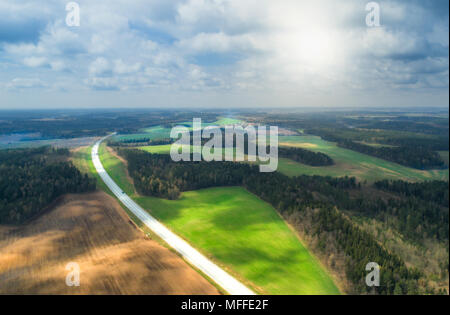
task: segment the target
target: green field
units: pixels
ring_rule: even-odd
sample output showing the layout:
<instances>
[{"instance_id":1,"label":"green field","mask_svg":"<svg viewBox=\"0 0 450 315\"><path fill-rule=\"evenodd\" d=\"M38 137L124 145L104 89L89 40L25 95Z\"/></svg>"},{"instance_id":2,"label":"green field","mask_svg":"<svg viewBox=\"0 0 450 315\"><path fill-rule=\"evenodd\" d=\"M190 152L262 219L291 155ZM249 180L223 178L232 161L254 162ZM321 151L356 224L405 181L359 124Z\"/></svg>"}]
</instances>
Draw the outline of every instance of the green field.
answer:
<instances>
[{"instance_id":1,"label":"green field","mask_svg":"<svg viewBox=\"0 0 450 315\"><path fill-rule=\"evenodd\" d=\"M105 143L103 142L99 148L99 155L101 162L110 175L114 174L113 180L121 187L124 192L130 196L133 196L135 192L134 187L127 176L127 173L125 169L125 165L117 158L108 151Z\"/></svg>"},{"instance_id":2,"label":"green field","mask_svg":"<svg viewBox=\"0 0 450 315\"><path fill-rule=\"evenodd\" d=\"M165 139L170 138L171 128L168 128L160 126L152 126L154 127L144 128L139 131L139 133L123 135L117 135L112 138L114 141L132 140L148 139L152 140ZM212 123L202 123L202 127L213 126L223 126L233 124L240 124L244 122L238 119L228 118L219 118L219 119ZM192 130L192 121L187 122L176 124L174 125L189 126L188 130Z\"/></svg>"},{"instance_id":3,"label":"green field","mask_svg":"<svg viewBox=\"0 0 450 315\"><path fill-rule=\"evenodd\" d=\"M217 117L220 118L216 121L211 123L207 123L203 121L202 122L202 126L203 128L209 126L218 126L220 127L228 125L238 124L242 124L245 122L243 121L238 119L222 117ZM188 126L192 127L193 123L192 121L188 121L190 122L186 122L179 124L181 125Z\"/></svg>"},{"instance_id":4,"label":"green field","mask_svg":"<svg viewBox=\"0 0 450 315\"><path fill-rule=\"evenodd\" d=\"M150 153L157 154L170 154L171 144L167 145L163 145L147 146L136 147L136 149L139 149ZM191 153L192 151L193 146L188 146L190 147L189 149ZM234 155L236 154L236 150L235 148L233 149ZM211 153L214 153L215 151L216 150L211 150ZM222 155L222 159L224 160L225 159L224 155ZM218 149L221 150L218 152L222 152L222 149ZM181 148L178 149L181 150Z\"/></svg>"},{"instance_id":5,"label":"green field","mask_svg":"<svg viewBox=\"0 0 450 315\"><path fill-rule=\"evenodd\" d=\"M338 290L331 279L315 258L311 256L295 235L278 215L272 207L241 187L228 187L224 188L214 188L183 193L181 199L174 201L148 197L136 197L137 202L147 209L151 209L150 213L166 224L171 229L182 236L208 256L238 276L238 278L249 280L258 292L273 294L339 294Z\"/></svg>"},{"instance_id":6,"label":"green field","mask_svg":"<svg viewBox=\"0 0 450 315\"><path fill-rule=\"evenodd\" d=\"M224 118L218 118L220 119L211 125L214 125L223 126L235 124L242 124L243 122L242 120L231 118L226 118L222 117Z\"/></svg>"},{"instance_id":7,"label":"green field","mask_svg":"<svg viewBox=\"0 0 450 315\"><path fill-rule=\"evenodd\" d=\"M113 196L113 193L109 190L100 177L96 171L91 158L91 151L92 147L83 147L72 153L72 157L71 160L74 165L83 173L87 174L97 180L97 187Z\"/></svg>"},{"instance_id":8,"label":"green field","mask_svg":"<svg viewBox=\"0 0 450 315\"><path fill-rule=\"evenodd\" d=\"M102 143L99 148L99 155L103 165L110 175L114 173L114 180L122 189L126 193L131 196L135 195L134 185L128 180L125 165L118 159L106 150L106 143ZM84 147L72 153L71 161L81 172L97 179L97 187L113 196L114 195L105 184L96 171L92 161L91 154L92 147Z\"/></svg>"},{"instance_id":9,"label":"green field","mask_svg":"<svg viewBox=\"0 0 450 315\"><path fill-rule=\"evenodd\" d=\"M370 182L382 179L401 179L411 181L434 180L448 180L449 176L449 170L437 170L423 171L414 169L381 159L373 157L350 150L338 147L335 143L325 141L316 136L282 136L279 140L280 145L304 148L313 151L322 152L330 156L334 160L336 164L332 166L322 167L313 167L298 163L288 159L280 159L278 170L281 172L291 176L306 175L316 175L341 177L342 176L354 176L361 180L366 180Z\"/></svg>"},{"instance_id":10,"label":"green field","mask_svg":"<svg viewBox=\"0 0 450 315\"><path fill-rule=\"evenodd\" d=\"M338 290L329 276L316 259L311 255L272 207L241 187L223 187L182 193L180 200L172 201L157 198L137 196L127 180L125 165L115 157L102 145L99 152L102 163L111 177L144 208L174 231L189 241L192 245L260 293L279 294L339 294Z\"/></svg>"},{"instance_id":11,"label":"green field","mask_svg":"<svg viewBox=\"0 0 450 315\"><path fill-rule=\"evenodd\" d=\"M152 140L165 139L170 138L170 134L171 130L170 128L166 128L159 126L154 126L156 127L146 128L141 130L140 133L123 135L117 135L112 138L112 140L118 141L129 140L133 140L148 139Z\"/></svg>"},{"instance_id":12,"label":"green field","mask_svg":"<svg viewBox=\"0 0 450 315\"><path fill-rule=\"evenodd\" d=\"M138 149L140 149L150 153L157 154L170 154L171 143L167 145L163 145L149 146L138 147Z\"/></svg>"}]
</instances>

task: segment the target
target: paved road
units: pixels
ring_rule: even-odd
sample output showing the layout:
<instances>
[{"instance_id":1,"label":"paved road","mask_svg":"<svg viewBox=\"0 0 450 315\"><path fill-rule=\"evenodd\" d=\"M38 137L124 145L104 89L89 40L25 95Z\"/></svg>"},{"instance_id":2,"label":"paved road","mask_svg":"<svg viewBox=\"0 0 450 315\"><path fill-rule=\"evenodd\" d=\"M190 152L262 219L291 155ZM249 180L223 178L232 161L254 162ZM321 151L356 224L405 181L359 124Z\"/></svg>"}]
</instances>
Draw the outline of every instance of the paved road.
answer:
<instances>
[{"instance_id":1,"label":"paved road","mask_svg":"<svg viewBox=\"0 0 450 315\"><path fill-rule=\"evenodd\" d=\"M181 255L186 260L200 270L214 281L228 293L234 295L253 295L256 294L204 256L182 239L168 229L142 208L127 195L121 189L106 172L101 163L98 154L99 144L108 137L105 137L94 144L92 151L92 160L97 172L108 187L122 203L148 227Z\"/></svg>"}]
</instances>

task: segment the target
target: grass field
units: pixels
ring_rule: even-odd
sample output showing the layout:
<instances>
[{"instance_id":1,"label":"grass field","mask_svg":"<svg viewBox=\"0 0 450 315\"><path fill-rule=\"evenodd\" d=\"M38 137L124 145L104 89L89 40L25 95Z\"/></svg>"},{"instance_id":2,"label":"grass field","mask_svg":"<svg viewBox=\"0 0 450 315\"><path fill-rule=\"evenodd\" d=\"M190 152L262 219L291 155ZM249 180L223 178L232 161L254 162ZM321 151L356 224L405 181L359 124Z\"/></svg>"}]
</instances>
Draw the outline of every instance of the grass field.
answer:
<instances>
[{"instance_id":1,"label":"grass field","mask_svg":"<svg viewBox=\"0 0 450 315\"><path fill-rule=\"evenodd\" d=\"M137 147L140 149L150 153L157 154L170 154L170 150L171 146L170 144L166 145L161 145L151 146Z\"/></svg>"},{"instance_id":2,"label":"grass field","mask_svg":"<svg viewBox=\"0 0 450 315\"><path fill-rule=\"evenodd\" d=\"M137 202L174 231L186 239L194 246L257 291L261 293L280 294L338 294L339 291L329 276L316 259L311 255L272 207L241 187L222 187L183 193L181 199L172 201L156 198L138 196L128 188L130 194ZM103 145L99 152L105 168L113 179L120 185L128 186L125 165L107 150Z\"/></svg>"},{"instance_id":3,"label":"grass field","mask_svg":"<svg viewBox=\"0 0 450 315\"><path fill-rule=\"evenodd\" d=\"M227 118L223 117L221 118L212 124L213 125L223 126L237 124L242 124L243 122L242 120L231 118Z\"/></svg>"},{"instance_id":4,"label":"grass field","mask_svg":"<svg viewBox=\"0 0 450 315\"><path fill-rule=\"evenodd\" d=\"M237 124L242 124L245 122L244 121L237 119L233 118L221 117L217 117L220 118L216 121L211 123L207 123L203 121L202 122L202 127L213 126L223 126ZM188 121L188 122L181 123L180 125L188 126L192 127L193 123L192 121Z\"/></svg>"},{"instance_id":5,"label":"grass field","mask_svg":"<svg viewBox=\"0 0 450 315\"><path fill-rule=\"evenodd\" d=\"M166 138L170 137L170 133L171 129L160 126L152 126L154 127L146 128L142 129L141 131L145 134L146 134L152 139Z\"/></svg>"},{"instance_id":6,"label":"grass field","mask_svg":"<svg viewBox=\"0 0 450 315\"><path fill-rule=\"evenodd\" d=\"M148 197L139 197L135 199L169 227L216 261L237 273L240 278L247 279L263 292L273 294L338 294L339 292L330 277L313 257L309 253L294 234L271 206L267 204L241 187L222 187L182 193L181 199L174 201Z\"/></svg>"},{"instance_id":7,"label":"grass field","mask_svg":"<svg viewBox=\"0 0 450 315\"><path fill-rule=\"evenodd\" d=\"M167 145L162 145L150 146L146 146L136 147L136 148L150 153L157 154L170 154L171 144ZM218 151L223 153L222 157L223 161L225 159L224 155L224 151L221 150L223 149L218 149L221 151ZM189 146L190 153L192 150L193 146ZM236 149L233 149L234 155L236 154ZM212 155L215 151L216 150L211 150L211 153ZM181 150L181 149L182 148L178 149Z\"/></svg>"},{"instance_id":8,"label":"grass field","mask_svg":"<svg viewBox=\"0 0 450 315\"><path fill-rule=\"evenodd\" d=\"M83 173L85 173L92 177L96 179L97 183L97 188L113 196L115 195L109 190L100 177L96 171L91 158L91 147L82 147L73 151L71 159L72 163Z\"/></svg>"},{"instance_id":9,"label":"grass field","mask_svg":"<svg viewBox=\"0 0 450 315\"><path fill-rule=\"evenodd\" d=\"M99 155L101 162L110 175L114 173L114 180L122 189L125 193L131 196L135 194L134 186L133 185L128 177L127 173L125 170L125 166L122 161L113 155L107 148L106 143L101 143L99 150Z\"/></svg>"},{"instance_id":10,"label":"grass field","mask_svg":"<svg viewBox=\"0 0 450 315\"><path fill-rule=\"evenodd\" d=\"M318 152L322 152L333 158L336 164L332 166L324 167L313 167L298 163L288 159L280 159L278 170L283 173L292 176L303 175L312 175L333 176L337 177L344 176L354 176L361 180L366 180L370 182L382 179L401 179L411 181L433 180L435 179L444 180L448 180L449 176L449 170L437 170L423 171L410 168L391 162L376 158L350 150L338 147L335 143L325 141L316 136L286 136L279 139L280 145L286 146L299 147Z\"/></svg>"}]
</instances>

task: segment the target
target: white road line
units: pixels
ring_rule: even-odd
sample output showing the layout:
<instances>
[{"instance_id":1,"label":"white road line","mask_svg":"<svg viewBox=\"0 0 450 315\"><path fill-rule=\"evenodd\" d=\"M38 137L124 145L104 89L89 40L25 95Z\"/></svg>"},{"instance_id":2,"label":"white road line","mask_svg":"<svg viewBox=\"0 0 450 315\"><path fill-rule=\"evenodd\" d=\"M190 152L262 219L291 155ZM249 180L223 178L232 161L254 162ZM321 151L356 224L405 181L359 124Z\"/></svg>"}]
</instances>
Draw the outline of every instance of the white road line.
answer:
<instances>
[{"instance_id":1,"label":"white road line","mask_svg":"<svg viewBox=\"0 0 450 315\"><path fill-rule=\"evenodd\" d=\"M162 224L150 215L127 195L122 190L113 180L104 169L101 163L98 154L99 144L108 137L105 137L95 143L91 151L92 160L96 170L104 182L108 187L122 203L148 227L181 255L185 259L208 276L227 292L232 295L253 295L256 294L200 253L186 242L168 229Z\"/></svg>"}]
</instances>

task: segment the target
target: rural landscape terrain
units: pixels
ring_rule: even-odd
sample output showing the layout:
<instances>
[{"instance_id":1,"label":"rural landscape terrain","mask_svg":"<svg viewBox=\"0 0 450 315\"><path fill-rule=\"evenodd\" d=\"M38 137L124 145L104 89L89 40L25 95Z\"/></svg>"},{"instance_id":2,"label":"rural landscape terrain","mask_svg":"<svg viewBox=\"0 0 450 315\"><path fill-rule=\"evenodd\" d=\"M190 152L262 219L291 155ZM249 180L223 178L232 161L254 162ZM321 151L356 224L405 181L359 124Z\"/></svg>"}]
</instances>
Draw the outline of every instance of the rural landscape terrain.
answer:
<instances>
[{"instance_id":1,"label":"rural landscape terrain","mask_svg":"<svg viewBox=\"0 0 450 315\"><path fill-rule=\"evenodd\" d=\"M0 293L63 294L222 294L229 293L173 248L134 213L120 198L126 194L143 209L225 272L256 294L448 294L448 111L439 110L418 112L352 111L329 114L294 112L289 114L237 111L233 113L211 112L136 110L54 114L44 111L30 112L29 117L6 111L0 128L3 134L0 155L1 176L0 231ZM215 126L219 129L232 126L276 125L280 128L278 170L273 173L260 173L257 166L260 162L173 162L169 154L175 140L169 136L173 126L183 126L192 131L192 120L200 116L204 122L202 127ZM93 163L93 144L105 136L98 149L98 157L104 169L121 190L119 197L105 184ZM65 285L66 264L73 261L80 265L82 284L79 288ZM376 261L381 267L381 286L369 287L365 285L366 265ZM114 123L120 117L121 125L114 127Z\"/></svg>"},{"instance_id":2,"label":"rural landscape terrain","mask_svg":"<svg viewBox=\"0 0 450 315\"><path fill-rule=\"evenodd\" d=\"M145 295L145 308L150 312L272 312L279 314L306 309L303 301L317 302L308 296L391 296L449 296L449 0L312 0L106 0L0 0L0 295Z\"/></svg>"}]
</instances>

